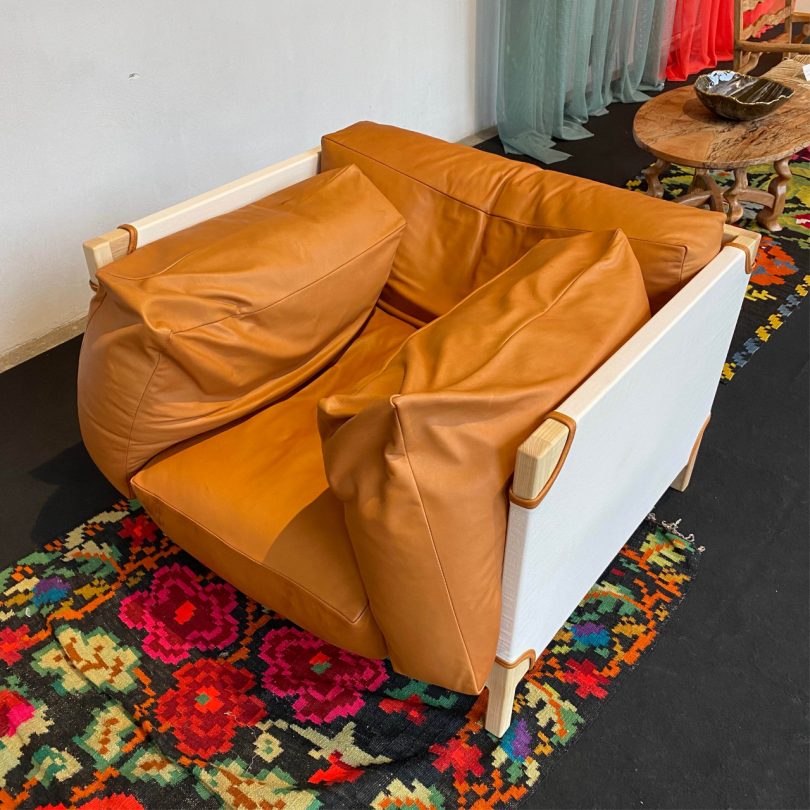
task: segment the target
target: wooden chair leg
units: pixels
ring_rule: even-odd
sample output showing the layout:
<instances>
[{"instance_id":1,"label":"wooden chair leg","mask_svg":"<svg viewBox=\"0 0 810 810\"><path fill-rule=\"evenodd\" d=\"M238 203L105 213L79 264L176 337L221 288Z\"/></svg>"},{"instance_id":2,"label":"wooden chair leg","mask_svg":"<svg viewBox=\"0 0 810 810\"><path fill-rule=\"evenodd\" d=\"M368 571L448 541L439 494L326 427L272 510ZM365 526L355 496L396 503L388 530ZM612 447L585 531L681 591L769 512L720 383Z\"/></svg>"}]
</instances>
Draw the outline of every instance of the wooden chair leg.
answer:
<instances>
[{"instance_id":1,"label":"wooden chair leg","mask_svg":"<svg viewBox=\"0 0 810 810\"><path fill-rule=\"evenodd\" d=\"M689 485L696 460L702 439L711 417L709 416L702 426L693 446L689 459L686 465L672 483L671 487L679 491L684 491Z\"/></svg>"},{"instance_id":2,"label":"wooden chair leg","mask_svg":"<svg viewBox=\"0 0 810 810\"><path fill-rule=\"evenodd\" d=\"M516 690L519 683L530 667L531 661L529 657L523 657L514 666L508 667L496 661L487 681L489 695L485 723L485 730L497 737L501 737L510 726Z\"/></svg>"}]
</instances>

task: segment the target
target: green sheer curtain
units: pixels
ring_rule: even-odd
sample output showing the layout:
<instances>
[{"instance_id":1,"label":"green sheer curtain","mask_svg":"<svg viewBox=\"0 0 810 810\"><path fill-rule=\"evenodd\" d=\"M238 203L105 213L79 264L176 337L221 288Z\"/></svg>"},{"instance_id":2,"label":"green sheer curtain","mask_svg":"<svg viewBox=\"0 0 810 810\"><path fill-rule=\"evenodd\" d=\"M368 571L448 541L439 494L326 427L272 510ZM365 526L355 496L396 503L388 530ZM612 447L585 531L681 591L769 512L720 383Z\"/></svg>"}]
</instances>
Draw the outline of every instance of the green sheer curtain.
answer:
<instances>
[{"instance_id":1,"label":"green sheer curtain","mask_svg":"<svg viewBox=\"0 0 810 810\"><path fill-rule=\"evenodd\" d=\"M583 126L590 116L605 114L607 105L615 101L629 102L642 101L649 97L642 91L660 89L663 84L676 0L502 0L497 113L499 134L507 152L529 155L549 164L563 160L570 155L553 148L555 139L572 140L590 137L591 133Z\"/></svg>"}]
</instances>

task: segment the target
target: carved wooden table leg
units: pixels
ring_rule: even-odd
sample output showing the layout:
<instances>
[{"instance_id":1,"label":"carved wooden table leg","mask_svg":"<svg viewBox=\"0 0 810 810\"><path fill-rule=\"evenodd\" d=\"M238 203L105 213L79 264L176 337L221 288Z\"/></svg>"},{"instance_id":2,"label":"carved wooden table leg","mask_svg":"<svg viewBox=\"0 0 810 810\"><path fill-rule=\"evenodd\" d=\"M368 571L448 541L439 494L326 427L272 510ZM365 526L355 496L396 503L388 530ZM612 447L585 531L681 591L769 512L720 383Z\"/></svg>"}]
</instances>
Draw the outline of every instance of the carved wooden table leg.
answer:
<instances>
[{"instance_id":1,"label":"carved wooden table leg","mask_svg":"<svg viewBox=\"0 0 810 810\"><path fill-rule=\"evenodd\" d=\"M677 197L676 202L692 206L700 206L707 202L712 210L724 212L724 199L722 190L706 168L697 168L688 192Z\"/></svg>"},{"instance_id":2,"label":"carved wooden table leg","mask_svg":"<svg viewBox=\"0 0 810 810\"><path fill-rule=\"evenodd\" d=\"M735 181L733 186L725 193L725 199L729 204L730 208L727 219L729 223L734 223L738 221L742 218L744 211L739 201L740 196L744 194L748 187L747 168L739 168L734 170Z\"/></svg>"},{"instance_id":3,"label":"carved wooden table leg","mask_svg":"<svg viewBox=\"0 0 810 810\"><path fill-rule=\"evenodd\" d=\"M790 158L784 158L773 164L776 175L771 181L768 188L768 193L774 196L771 208L764 207L757 216L757 220L760 225L773 232L782 231L782 225L777 221L783 211L787 189L791 178L789 163Z\"/></svg>"},{"instance_id":4,"label":"carved wooden table leg","mask_svg":"<svg viewBox=\"0 0 810 810\"><path fill-rule=\"evenodd\" d=\"M660 174L665 171L670 167L670 163L658 158L655 162L643 170L643 173L647 182L647 194L652 197L663 198L663 187L660 181Z\"/></svg>"},{"instance_id":5,"label":"carved wooden table leg","mask_svg":"<svg viewBox=\"0 0 810 810\"><path fill-rule=\"evenodd\" d=\"M690 190L695 189L702 184L708 195L708 203L712 211L724 212L724 202L723 191L712 176L707 169L696 169L693 181Z\"/></svg>"}]
</instances>

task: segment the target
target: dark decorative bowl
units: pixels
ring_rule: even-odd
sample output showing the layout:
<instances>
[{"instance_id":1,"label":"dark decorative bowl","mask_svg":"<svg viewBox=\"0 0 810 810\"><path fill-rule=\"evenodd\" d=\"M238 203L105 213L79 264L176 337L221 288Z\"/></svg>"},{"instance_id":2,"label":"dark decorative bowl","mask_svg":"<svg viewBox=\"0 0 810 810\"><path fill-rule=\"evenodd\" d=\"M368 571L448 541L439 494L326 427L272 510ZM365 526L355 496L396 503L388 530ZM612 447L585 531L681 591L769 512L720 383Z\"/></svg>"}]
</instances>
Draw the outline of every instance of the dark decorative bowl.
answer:
<instances>
[{"instance_id":1,"label":"dark decorative bowl","mask_svg":"<svg viewBox=\"0 0 810 810\"><path fill-rule=\"evenodd\" d=\"M760 118L774 111L787 101L795 91L787 86L769 79L753 77L728 70L715 70L698 78L694 86L695 92L702 103L710 110L722 117L733 120L744 121Z\"/></svg>"}]
</instances>

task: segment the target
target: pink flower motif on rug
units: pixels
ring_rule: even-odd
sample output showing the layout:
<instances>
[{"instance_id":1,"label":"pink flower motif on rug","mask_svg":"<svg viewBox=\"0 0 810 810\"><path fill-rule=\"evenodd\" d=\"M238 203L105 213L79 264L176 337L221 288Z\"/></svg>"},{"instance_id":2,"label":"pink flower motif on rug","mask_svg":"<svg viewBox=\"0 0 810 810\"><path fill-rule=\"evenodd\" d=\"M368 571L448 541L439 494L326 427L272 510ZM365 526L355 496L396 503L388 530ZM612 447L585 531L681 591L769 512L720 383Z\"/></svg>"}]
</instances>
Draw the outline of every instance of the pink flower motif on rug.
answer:
<instances>
[{"instance_id":1,"label":"pink flower motif on rug","mask_svg":"<svg viewBox=\"0 0 810 810\"><path fill-rule=\"evenodd\" d=\"M176 738L178 750L189 755L206 758L228 751L238 727L254 725L265 716L265 708L262 701L248 693L256 684L250 672L238 669L226 661L202 659L186 664L173 674L178 685L164 694L157 704L156 715L160 722L169 726Z\"/></svg>"},{"instance_id":2,"label":"pink flower motif on rug","mask_svg":"<svg viewBox=\"0 0 810 810\"><path fill-rule=\"evenodd\" d=\"M142 647L151 657L170 664L176 664L186 659L192 649L204 651L223 648L234 642L238 636L238 623L232 614L237 604L236 593L229 584L222 582L201 584L192 570L177 563L157 570L148 591L138 591L126 597L121 604L119 617L129 627L147 631Z\"/></svg>"},{"instance_id":3,"label":"pink flower motif on rug","mask_svg":"<svg viewBox=\"0 0 810 810\"><path fill-rule=\"evenodd\" d=\"M34 707L19 694L10 690L0 690L0 738L13 736L20 725L33 717L34 713Z\"/></svg>"},{"instance_id":4,"label":"pink flower motif on rug","mask_svg":"<svg viewBox=\"0 0 810 810\"><path fill-rule=\"evenodd\" d=\"M321 641L305 631L292 627L281 627L266 633L259 655L269 665L263 677L263 686L279 697L297 696L292 705L296 718L301 722L327 723L341 717L350 717L359 712L365 702L364 692L376 690L385 680L387 676L384 664L379 660L367 659Z\"/></svg>"}]
</instances>

